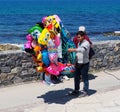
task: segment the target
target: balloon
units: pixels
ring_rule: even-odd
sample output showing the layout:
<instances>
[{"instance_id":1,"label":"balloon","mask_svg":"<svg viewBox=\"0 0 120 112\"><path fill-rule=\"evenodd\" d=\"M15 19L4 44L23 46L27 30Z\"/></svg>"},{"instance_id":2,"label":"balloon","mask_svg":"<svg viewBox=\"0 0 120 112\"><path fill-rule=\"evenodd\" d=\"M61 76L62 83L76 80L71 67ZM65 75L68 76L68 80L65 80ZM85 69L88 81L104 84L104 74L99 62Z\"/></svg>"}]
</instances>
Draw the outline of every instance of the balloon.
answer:
<instances>
[{"instance_id":1,"label":"balloon","mask_svg":"<svg viewBox=\"0 0 120 112\"><path fill-rule=\"evenodd\" d=\"M42 62L46 65L44 66L49 66L50 62L48 55L48 53L46 49L45 49L41 51L42 55Z\"/></svg>"},{"instance_id":2,"label":"balloon","mask_svg":"<svg viewBox=\"0 0 120 112\"><path fill-rule=\"evenodd\" d=\"M42 45L47 45L49 38L50 40L50 35L49 31L45 28L44 28L41 34L38 39L38 43Z\"/></svg>"},{"instance_id":3,"label":"balloon","mask_svg":"<svg viewBox=\"0 0 120 112\"><path fill-rule=\"evenodd\" d=\"M54 38L55 47L56 45L58 47L60 44L60 37L56 36Z\"/></svg>"},{"instance_id":4,"label":"balloon","mask_svg":"<svg viewBox=\"0 0 120 112\"><path fill-rule=\"evenodd\" d=\"M54 34L54 36L58 34L58 32L59 34L61 30L60 23L61 20L60 19L57 15L49 15L51 16L44 17L42 21L46 29L47 28L48 29L50 33Z\"/></svg>"},{"instance_id":5,"label":"balloon","mask_svg":"<svg viewBox=\"0 0 120 112\"><path fill-rule=\"evenodd\" d=\"M27 41L24 45L24 48L27 48L32 49L31 45L31 41Z\"/></svg>"},{"instance_id":6,"label":"balloon","mask_svg":"<svg viewBox=\"0 0 120 112\"><path fill-rule=\"evenodd\" d=\"M33 39L31 35L29 33L26 37L26 38L28 41L32 41Z\"/></svg>"},{"instance_id":7,"label":"balloon","mask_svg":"<svg viewBox=\"0 0 120 112\"><path fill-rule=\"evenodd\" d=\"M59 75L62 70L64 69L65 65L61 63L58 62L57 65L51 63L49 67L46 68L46 69L50 74L55 75Z\"/></svg>"},{"instance_id":8,"label":"balloon","mask_svg":"<svg viewBox=\"0 0 120 112\"><path fill-rule=\"evenodd\" d=\"M67 64L63 71L62 70L61 74L69 74L75 71L75 66L71 64Z\"/></svg>"},{"instance_id":9,"label":"balloon","mask_svg":"<svg viewBox=\"0 0 120 112\"><path fill-rule=\"evenodd\" d=\"M36 24L35 26L28 30L28 34L29 32L33 38L33 39L37 40L41 33L43 29L43 28L40 27L39 24Z\"/></svg>"},{"instance_id":10,"label":"balloon","mask_svg":"<svg viewBox=\"0 0 120 112\"><path fill-rule=\"evenodd\" d=\"M37 57L37 60L41 61L42 59L42 54L40 52Z\"/></svg>"},{"instance_id":11,"label":"balloon","mask_svg":"<svg viewBox=\"0 0 120 112\"><path fill-rule=\"evenodd\" d=\"M60 24L61 20L58 15L52 15L56 18L57 22L59 22Z\"/></svg>"},{"instance_id":12,"label":"balloon","mask_svg":"<svg viewBox=\"0 0 120 112\"><path fill-rule=\"evenodd\" d=\"M31 46L34 48L37 46L37 42L38 41L34 40L31 42Z\"/></svg>"},{"instance_id":13,"label":"balloon","mask_svg":"<svg viewBox=\"0 0 120 112\"><path fill-rule=\"evenodd\" d=\"M37 45L34 47L34 51L37 52L37 51L41 51L41 47L38 45Z\"/></svg>"},{"instance_id":14,"label":"balloon","mask_svg":"<svg viewBox=\"0 0 120 112\"><path fill-rule=\"evenodd\" d=\"M49 58L50 62L55 64L59 61L57 61L58 59L58 54L56 53L49 53Z\"/></svg>"},{"instance_id":15,"label":"balloon","mask_svg":"<svg viewBox=\"0 0 120 112\"><path fill-rule=\"evenodd\" d=\"M51 63L55 63L55 65L58 61L58 55L57 48L54 43L52 39L51 38L48 42L47 48L48 46L48 52L49 58Z\"/></svg>"},{"instance_id":16,"label":"balloon","mask_svg":"<svg viewBox=\"0 0 120 112\"><path fill-rule=\"evenodd\" d=\"M42 18L42 22L44 25L47 17L47 16L46 16Z\"/></svg>"},{"instance_id":17,"label":"balloon","mask_svg":"<svg viewBox=\"0 0 120 112\"><path fill-rule=\"evenodd\" d=\"M31 54L35 52L34 51L31 45L31 44L33 40L32 36L29 34L26 36L27 41L28 40L24 45L24 50L29 53Z\"/></svg>"},{"instance_id":18,"label":"balloon","mask_svg":"<svg viewBox=\"0 0 120 112\"><path fill-rule=\"evenodd\" d=\"M38 72L42 72L43 71L43 67L41 66L39 66L36 68Z\"/></svg>"}]
</instances>

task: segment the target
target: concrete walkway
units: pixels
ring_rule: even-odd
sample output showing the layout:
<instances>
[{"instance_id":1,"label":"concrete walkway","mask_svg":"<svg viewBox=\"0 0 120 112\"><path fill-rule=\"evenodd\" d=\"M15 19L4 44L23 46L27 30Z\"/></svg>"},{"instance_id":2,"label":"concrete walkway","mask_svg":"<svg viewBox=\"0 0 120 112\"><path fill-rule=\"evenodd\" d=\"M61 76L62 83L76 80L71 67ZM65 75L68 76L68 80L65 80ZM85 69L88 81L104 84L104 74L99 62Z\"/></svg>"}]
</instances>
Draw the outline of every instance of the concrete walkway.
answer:
<instances>
[{"instance_id":1,"label":"concrete walkway","mask_svg":"<svg viewBox=\"0 0 120 112\"><path fill-rule=\"evenodd\" d=\"M65 81L62 83L57 84L54 86L49 86L44 84L39 81L25 84L16 85L4 88L0 88L0 112L120 112L120 69L115 69L117 70L109 70L98 72L91 74L90 75L90 85L89 96L83 98L79 98L65 95L74 88L74 81L72 77L69 81ZM82 89L82 82L81 84L81 91Z\"/></svg>"}]
</instances>

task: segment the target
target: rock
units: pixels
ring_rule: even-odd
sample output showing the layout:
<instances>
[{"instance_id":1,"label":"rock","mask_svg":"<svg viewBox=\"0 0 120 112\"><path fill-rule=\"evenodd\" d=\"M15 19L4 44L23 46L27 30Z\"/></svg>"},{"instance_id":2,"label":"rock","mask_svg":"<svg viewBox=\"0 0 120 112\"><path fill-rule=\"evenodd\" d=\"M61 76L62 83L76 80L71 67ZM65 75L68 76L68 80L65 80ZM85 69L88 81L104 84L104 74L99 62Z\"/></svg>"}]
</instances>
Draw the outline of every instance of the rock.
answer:
<instances>
[{"instance_id":1,"label":"rock","mask_svg":"<svg viewBox=\"0 0 120 112\"><path fill-rule=\"evenodd\" d=\"M14 46L16 45L6 44L0 44L0 51L13 50L20 50L20 47L16 46L18 45Z\"/></svg>"},{"instance_id":2,"label":"rock","mask_svg":"<svg viewBox=\"0 0 120 112\"><path fill-rule=\"evenodd\" d=\"M106 36L120 36L120 31L116 31L112 32L107 32L102 35Z\"/></svg>"},{"instance_id":3,"label":"rock","mask_svg":"<svg viewBox=\"0 0 120 112\"><path fill-rule=\"evenodd\" d=\"M120 31L114 31L114 35L119 36L120 36Z\"/></svg>"}]
</instances>

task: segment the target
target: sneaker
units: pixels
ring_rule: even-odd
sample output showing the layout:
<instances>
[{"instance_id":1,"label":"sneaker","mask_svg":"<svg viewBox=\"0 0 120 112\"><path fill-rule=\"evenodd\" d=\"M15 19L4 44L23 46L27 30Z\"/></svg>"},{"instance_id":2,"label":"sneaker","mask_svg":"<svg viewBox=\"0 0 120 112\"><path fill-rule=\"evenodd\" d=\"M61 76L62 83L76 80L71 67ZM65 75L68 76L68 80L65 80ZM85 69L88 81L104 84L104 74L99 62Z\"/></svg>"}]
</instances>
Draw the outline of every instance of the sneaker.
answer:
<instances>
[{"instance_id":1,"label":"sneaker","mask_svg":"<svg viewBox=\"0 0 120 112\"><path fill-rule=\"evenodd\" d=\"M50 86L54 86L55 84L51 82L47 81L45 81L46 84Z\"/></svg>"},{"instance_id":2,"label":"sneaker","mask_svg":"<svg viewBox=\"0 0 120 112\"><path fill-rule=\"evenodd\" d=\"M74 91L69 92L68 95L73 95L74 96L79 95L79 91L74 90Z\"/></svg>"},{"instance_id":3,"label":"sneaker","mask_svg":"<svg viewBox=\"0 0 120 112\"><path fill-rule=\"evenodd\" d=\"M63 82L63 79L60 77L56 76L52 81L55 85L56 84Z\"/></svg>"},{"instance_id":4,"label":"sneaker","mask_svg":"<svg viewBox=\"0 0 120 112\"><path fill-rule=\"evenodd\" d=\"M65 75L64 77L63 75L63 79L67 80L71 79L69 78Z\"/></svg>"},{"instance_id":5,"label":"sneaker","mask_svg":"<svg viewBox=\"0 0 120 112\"><path fill-rule=\"evenodd\" d=\"M48 84L51 86L55 86L55 84L53 83Z\"/></svg>"},{"instance_id":6,"label":"sneaker","mask_svg":"<svg viewBox=\"0 0 120 112\"><path fill-rule=\"evenodd\" d=\"M86 91L82 91L79 96L79 97L83 97L88 96L88 93Z\"/></svg>"}]
</instances>

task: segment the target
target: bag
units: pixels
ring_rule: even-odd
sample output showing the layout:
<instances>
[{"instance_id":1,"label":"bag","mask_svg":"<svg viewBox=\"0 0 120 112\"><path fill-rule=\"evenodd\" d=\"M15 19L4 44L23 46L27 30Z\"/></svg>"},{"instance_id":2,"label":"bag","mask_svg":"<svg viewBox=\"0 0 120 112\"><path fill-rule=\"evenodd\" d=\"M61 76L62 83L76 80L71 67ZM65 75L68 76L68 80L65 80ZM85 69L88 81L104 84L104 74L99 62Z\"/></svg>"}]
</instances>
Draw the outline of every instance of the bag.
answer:
<instances>
[{"instance_id":1,"label":"bag","mask_svg":"<svg viewBox=\"0 0 120 112\"><path fill-rule=\"evenodd\" d=\"M95 52L91 46L90 48L89 55L89 59L91 59L95 54Z\"/></svg>"}]
</instances>

